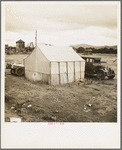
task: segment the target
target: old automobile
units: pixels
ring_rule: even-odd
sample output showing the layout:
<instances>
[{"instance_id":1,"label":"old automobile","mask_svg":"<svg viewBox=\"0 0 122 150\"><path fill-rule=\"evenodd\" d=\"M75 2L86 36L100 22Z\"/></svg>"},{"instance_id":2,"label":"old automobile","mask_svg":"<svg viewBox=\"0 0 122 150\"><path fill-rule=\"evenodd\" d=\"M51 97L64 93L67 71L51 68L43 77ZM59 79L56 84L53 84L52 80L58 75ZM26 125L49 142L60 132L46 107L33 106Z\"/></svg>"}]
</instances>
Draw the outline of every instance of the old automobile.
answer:
<instances>
[{"instance_id":1,"label":"old automobile","mask_svg":"<svg viewBox=\"0 0 122 150\"><path fill-rule=\"evenodd\" d=\"M115 73L113 69L107 66L107 67L101 64L101 58L91 57L83 56L82 58L84 59L86 63L85 64L85 75L90 75L95 76L93 75L98 76L96 77L100 80L104 80L107 75L108 79L113 79L115 77Z\"/></svg>"}]
</instances>

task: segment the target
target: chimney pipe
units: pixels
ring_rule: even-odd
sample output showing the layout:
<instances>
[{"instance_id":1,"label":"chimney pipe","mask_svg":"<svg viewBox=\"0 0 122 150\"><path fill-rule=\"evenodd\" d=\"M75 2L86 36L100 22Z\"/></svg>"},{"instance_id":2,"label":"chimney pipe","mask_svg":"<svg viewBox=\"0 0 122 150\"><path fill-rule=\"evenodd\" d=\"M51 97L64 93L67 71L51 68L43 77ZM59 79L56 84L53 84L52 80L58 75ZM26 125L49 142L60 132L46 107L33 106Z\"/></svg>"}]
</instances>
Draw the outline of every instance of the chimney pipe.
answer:
<instances>
[{"instance_id":1,"label":"chimney pipe","mask_svg":"<svg viewBox=\"0 0 122 150\"><path fill-rule=\"evenodd\" d=\"M35 48L37 45L37 30L35 30Z\"/></svg>"}]
</instances>

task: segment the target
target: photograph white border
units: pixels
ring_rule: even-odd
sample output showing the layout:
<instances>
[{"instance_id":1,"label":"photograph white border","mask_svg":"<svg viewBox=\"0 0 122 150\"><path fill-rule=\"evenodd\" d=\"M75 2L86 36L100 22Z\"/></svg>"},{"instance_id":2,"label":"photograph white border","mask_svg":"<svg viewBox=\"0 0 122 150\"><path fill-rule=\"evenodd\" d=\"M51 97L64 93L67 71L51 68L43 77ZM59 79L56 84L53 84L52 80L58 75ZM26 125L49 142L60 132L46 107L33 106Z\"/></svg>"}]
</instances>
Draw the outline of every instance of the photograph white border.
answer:
<instances>
[{"instance_id":1,"label":"photograph white border","mask_svg":"<svg viewBox=\"0 0 122 150\"><path fill-rule=\"evenodd\" d=\"M118 33L117 37L118 39L118 43L117 48L118 54L117 65L118 63L117 70L117 106L117 123L64 123L64 125L48 125L48 123L10 123L4 122L4 113L5 109L4 106L5 97L4 99L5 81L5 51L4 53L5 45L5 20L4 15L5 17L5 11L4 7L6 2L1 2L1 40L2 38L1 45L1 148L111 148L120 148L120 112L121 108L120 95L120 80L121 64L120 57L121 59L120 35L121 31L120 29L121 25L120 14L120 8L121 6L119 1L107 2L103 1L99 2L92 1L94 2L89 1L91 2L77 2L78 5L78 3L89 4L89 5L98 4L108 4L115 5L115 3L118 7L118 21L117 19L118 27L117 31ZM70 3L75 4L76 2L59 2L62 3L66 3L66 4ZM46 2L48 3L52 3L53 4L55 2Z\"/></svg>"}]
</instances>

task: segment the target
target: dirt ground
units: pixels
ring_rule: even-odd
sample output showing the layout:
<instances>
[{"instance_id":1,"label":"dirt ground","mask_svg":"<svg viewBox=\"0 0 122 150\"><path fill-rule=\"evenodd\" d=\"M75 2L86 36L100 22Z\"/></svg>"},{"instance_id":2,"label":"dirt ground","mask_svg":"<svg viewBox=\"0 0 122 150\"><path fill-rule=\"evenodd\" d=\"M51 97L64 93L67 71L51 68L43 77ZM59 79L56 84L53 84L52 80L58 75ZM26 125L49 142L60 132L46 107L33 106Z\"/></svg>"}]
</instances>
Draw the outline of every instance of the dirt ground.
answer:
<instances>
[{"instance_id":1,"label":"dirt ground","mask_svg":"<svg viewBox=\"0 0 122 150\"><path fill-rule=\"evenodd\" d=\"M5 121L10 122L10 117L21 118L21 122L117 122L117 61L113 62L117 57L117 55L111 54L112 55L104 54L94 54L94 56L98 56L102 58L103 61L108 61L104 65L111 66L114 70L116 74L115 78L111 80L106 79L102 81L97 80L97 78L93 77L89 77L85 78L83 82L75 82L68 84L55 86L51 86L41 82L36 82L28 81L24 76L20 77L10 74L10 69L5 69ZM5 55L5 64L13 61L17 63L22 63L22 60L28 55Z\"/></svg>"}]
</instances>

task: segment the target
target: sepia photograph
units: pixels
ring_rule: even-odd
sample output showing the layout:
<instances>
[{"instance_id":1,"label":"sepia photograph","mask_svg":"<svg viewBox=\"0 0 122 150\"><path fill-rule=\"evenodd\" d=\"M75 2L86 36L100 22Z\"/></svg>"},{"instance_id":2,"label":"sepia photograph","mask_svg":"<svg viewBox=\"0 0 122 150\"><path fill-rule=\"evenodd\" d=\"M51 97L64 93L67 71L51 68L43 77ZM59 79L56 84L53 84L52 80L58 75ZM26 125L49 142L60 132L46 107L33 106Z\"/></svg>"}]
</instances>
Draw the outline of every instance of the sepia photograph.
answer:
<instances>
[{"instance_id":1,"label":"sepia photograph","mask_svg":"<svg viewBox=\"0 0 122 150\"><path fill-rule=\"evenodd\" d=\"M40 125L44 123L49 126L58 126L63 127L67 124L78 123L92 123L112 123L116 124L120 122L120 90L120 82L118 86L118 79L120 79L120 32L120 2L76 2L45 2L18 1L10 2L2 2L2 48L1 52L3 57L3 65L2 70L4 78L3 85L4 96L3 105L3 122L11 125L27 123L39 123Z\"/></svg>"}]
</instances>

